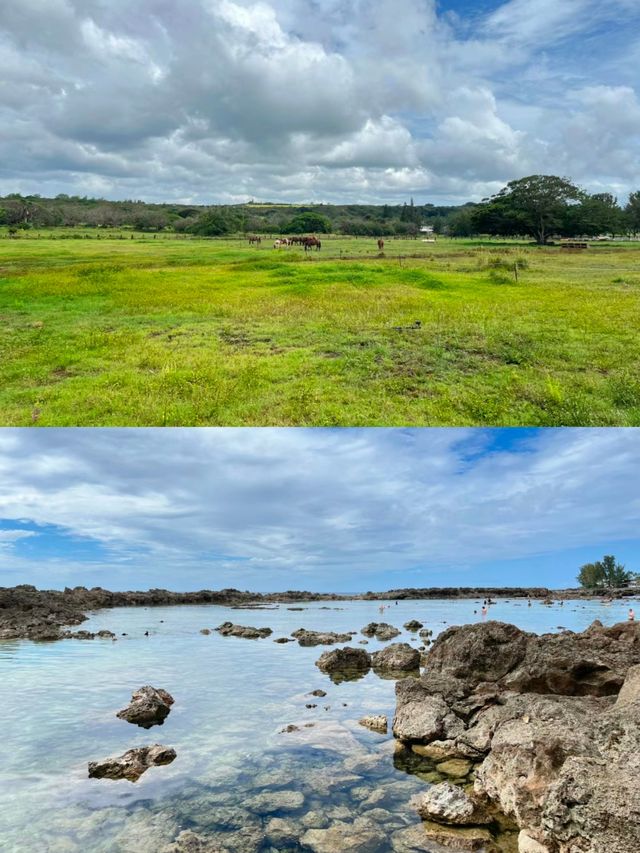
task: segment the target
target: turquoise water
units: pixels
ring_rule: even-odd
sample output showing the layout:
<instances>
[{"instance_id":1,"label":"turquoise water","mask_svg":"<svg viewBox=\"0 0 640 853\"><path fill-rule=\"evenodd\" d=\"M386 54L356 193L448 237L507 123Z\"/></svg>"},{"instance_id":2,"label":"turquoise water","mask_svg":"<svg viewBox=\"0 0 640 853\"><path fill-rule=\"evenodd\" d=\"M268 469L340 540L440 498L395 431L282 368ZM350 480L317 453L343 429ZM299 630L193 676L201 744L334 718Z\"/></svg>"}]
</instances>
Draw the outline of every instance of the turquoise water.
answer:
<instances>
[{"instance_id":1,"label":"turquoise water","mask_svg":"<svg viewBox=\"0 0 640 853\"><path fill-rule=\"evenodd\" d=\"M0 693L3 735L0 745L0 850L5 851L124 851L159 852L185 828L214 836L234 850L272 851L285 848L259 840L273 816L291 820L303 836L308 827L361 815L380 825L380 844L371 846L372 853L390 850L392 833L417 822L408 799L426 783L393 763L393 739L363 729L356 721L365 714L394 713L394 682L370 674L357 681L335 685L313 665L326 647L303 648L294 643L279 645L272 640L300 628L357 632L369 621L386 621L398 626L415 617L437 633L449 625L477 621L481 603L470 601L399 602L380 615L377 602L357 602L309 603L302 612L288 610L289 604L266 610L195 606L113 610L94 613L82 629L115 631L119 640L65 641L54 643L0 642ZM512 622L529 631L581 630L597 617L607 625L626 619L629 603L565 602L564 607L501 601L491 608L490 618ZM178 757L172 765L149 770L137 784L87 779L87 762L155 741L176 748ZM134 689L148 683L168 690L176 701L164 725L146 731L115 718ZM227 621L274 629L273 637L256 641L199 633ZM317 687L327 691L325 699L306 695ZM293 790L304 795L288 801L280 795ZM292 723L302 728L286 735L280 730ZM386 645L370 639L369 652ZM405 631L397 640L410 641L412 636ZM300 843L286 849L310 850Z\"/></svg>"}]
</instances>

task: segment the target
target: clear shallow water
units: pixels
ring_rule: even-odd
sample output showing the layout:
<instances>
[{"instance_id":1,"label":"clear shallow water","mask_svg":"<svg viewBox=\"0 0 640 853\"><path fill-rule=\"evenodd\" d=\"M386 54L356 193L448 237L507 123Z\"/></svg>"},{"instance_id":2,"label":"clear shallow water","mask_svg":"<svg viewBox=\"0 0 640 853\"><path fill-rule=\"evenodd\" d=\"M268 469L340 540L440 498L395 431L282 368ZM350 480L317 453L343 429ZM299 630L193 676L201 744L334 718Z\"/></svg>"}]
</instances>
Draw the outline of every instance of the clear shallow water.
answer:
<instances>
[{"instance_id":1,"label":"clear shallow water","mask_svg":"<svg viewBox=\"0 0 640 853\"><path fill-rule=\"evenodd\" d=\"M426 787L423 780L394 765L392 739L361 728L356 721L366 713L394 713L394 683L371 674L357 681L335 685L313 665L326 647L301 648L295 643L280 645L272 641L299 628L357 632L369 621L387 621L399 627L415 617L437 633L449 625L478 621L481 602L445 600L392 603L382 616L376 602L309 603L301 613L281 604L277 609L257 610L211 607L125 608L95 613L81 628L114 630L119 639L48 643L0 642L0 706L2 710L2 737L0 743L0 849L4 851L142 851L160 851L183 829L191 828L204 834L223 833L219 839L237 849L258 850L256 839L273 816L291 819L304 834L308 825L363 815L380 822L380 846L371 853L389 850L389 833L417 822L408 802L412 794ZM489 616L540 633L563 627L580 631L598 617L606 625L625 620L630 603L568 602L548 608L538 602L498 601ZM178 757L171 766L150 769L137 784L87 779L87 762L155 741L176 748ZM145 683L170 690L176 701L165 724L147 731L118 720L114 713L128 703L131 692ZM212 628L227 620L246 625L272 627L273 637L257 641L200 634L200 628ZM303 794L305 803L279 806L262 794L295 790ZM280 731L291 722L299 726L312 722L315 726L285 735ZM306 695L316 687L328 691L324 699ZM370 639L369 652L386 645ZM404 631L397 641L410 641L411 635ZM268 843L263 850L281 849Z\"/></svg>"}]
</instances>

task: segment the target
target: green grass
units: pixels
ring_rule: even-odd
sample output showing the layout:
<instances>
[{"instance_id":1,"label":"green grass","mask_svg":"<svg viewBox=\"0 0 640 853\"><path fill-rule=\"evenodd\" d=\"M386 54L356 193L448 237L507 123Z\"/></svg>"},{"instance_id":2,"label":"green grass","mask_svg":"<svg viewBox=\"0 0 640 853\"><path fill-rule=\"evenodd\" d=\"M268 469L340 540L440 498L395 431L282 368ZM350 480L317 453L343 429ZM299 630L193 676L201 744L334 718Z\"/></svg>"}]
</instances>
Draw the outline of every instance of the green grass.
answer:
<instances>
[{"instance_id":1,"label":"green grass","mask_svg":"<svg viewBox=\"0 0 640 853\"><path fill-rule=\"evenodd\" d=\"M578 254L508 242L387 240L384 257L378 257L376 240L326 238L321 252L306 257L300 249L274 251L269 240L254 249L239 240L214 241L157 236L118 239L118 234L76 239L64 231L9 239L0 233L0 425L640 425L640 244L602 245ZM517 283L512 266L517 259L520 269Z\"/></svg>"}]
</instances>

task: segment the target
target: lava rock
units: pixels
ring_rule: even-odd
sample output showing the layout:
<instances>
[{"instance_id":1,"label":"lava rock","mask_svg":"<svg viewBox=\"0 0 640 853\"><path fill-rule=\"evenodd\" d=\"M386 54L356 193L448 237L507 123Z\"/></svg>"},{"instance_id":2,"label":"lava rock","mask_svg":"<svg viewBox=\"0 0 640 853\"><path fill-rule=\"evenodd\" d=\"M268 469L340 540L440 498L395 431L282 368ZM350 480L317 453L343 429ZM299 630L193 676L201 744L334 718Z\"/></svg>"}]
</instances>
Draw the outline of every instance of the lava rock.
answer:
<instances>
[{"instance_id":1,"label":"lava rock","mask_svg":"<svg viewBox=\"0 0 640 853\"><path fill-rule=\"evenodd\" d=\"M144 686L133 693L129 705L115 714L118 718L147 729L155 725L162 725L169 713L174 702L173 698L167 691L149 686Z\"/></svg>"},{"instance_id":2,"label":"lava rock","mask_svg":"<svg viewBox=\"0 0 640 853\"><path fill-rule=\"evenodd\" d=\"M156 744L152 746L141 747L129 750L120 756L112 757L89 763L88 768L88 774L90 778L104 778L112 780L127 780L135 783L150 767L170 764L176 759L176 751L172 748Z\"/></svg>"}]
</instances>

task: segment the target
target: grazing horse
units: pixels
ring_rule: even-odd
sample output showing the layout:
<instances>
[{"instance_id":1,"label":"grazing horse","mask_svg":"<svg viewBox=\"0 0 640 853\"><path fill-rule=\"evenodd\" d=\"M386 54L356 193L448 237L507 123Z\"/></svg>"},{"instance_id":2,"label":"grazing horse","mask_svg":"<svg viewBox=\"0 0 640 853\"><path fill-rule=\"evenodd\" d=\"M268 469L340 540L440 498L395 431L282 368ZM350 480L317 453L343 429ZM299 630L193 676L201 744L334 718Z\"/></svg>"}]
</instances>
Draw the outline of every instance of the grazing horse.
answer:
<instances>
[{"instance_id":1,"label":"grazing horse","mask_svg":"<svg viewBox=\"0 0 640 853\"><path fill-rule=\"evenodd\" d=\"M322 250L321 249L321 241L314 236L305 238L303 242L305 251L306 252L314 248L318 251Z\"/></svg>"},{"instance_id":2,"label":"grazing horse","mask_svg":"<svg viewBox=\"0 0 640 853\"><path fill-rule=\"evenodd\" d=\"M248 237L248 241L250 245L256 244L260 245L261 243L261 237L256 235L251 235L249 236Z\"/></svg>"},{"instance_id":3,"label":"grazing horse","mask_svg":"<svg viewBox=\"0 0 640 853\"><path fill-rule=\"evenodd\" d=\"M385 244L383 239L381 238L379 239L378 239L377 243L379 251L381 252L384 250L384 246Z\"/></svg>"}]
</instances>

